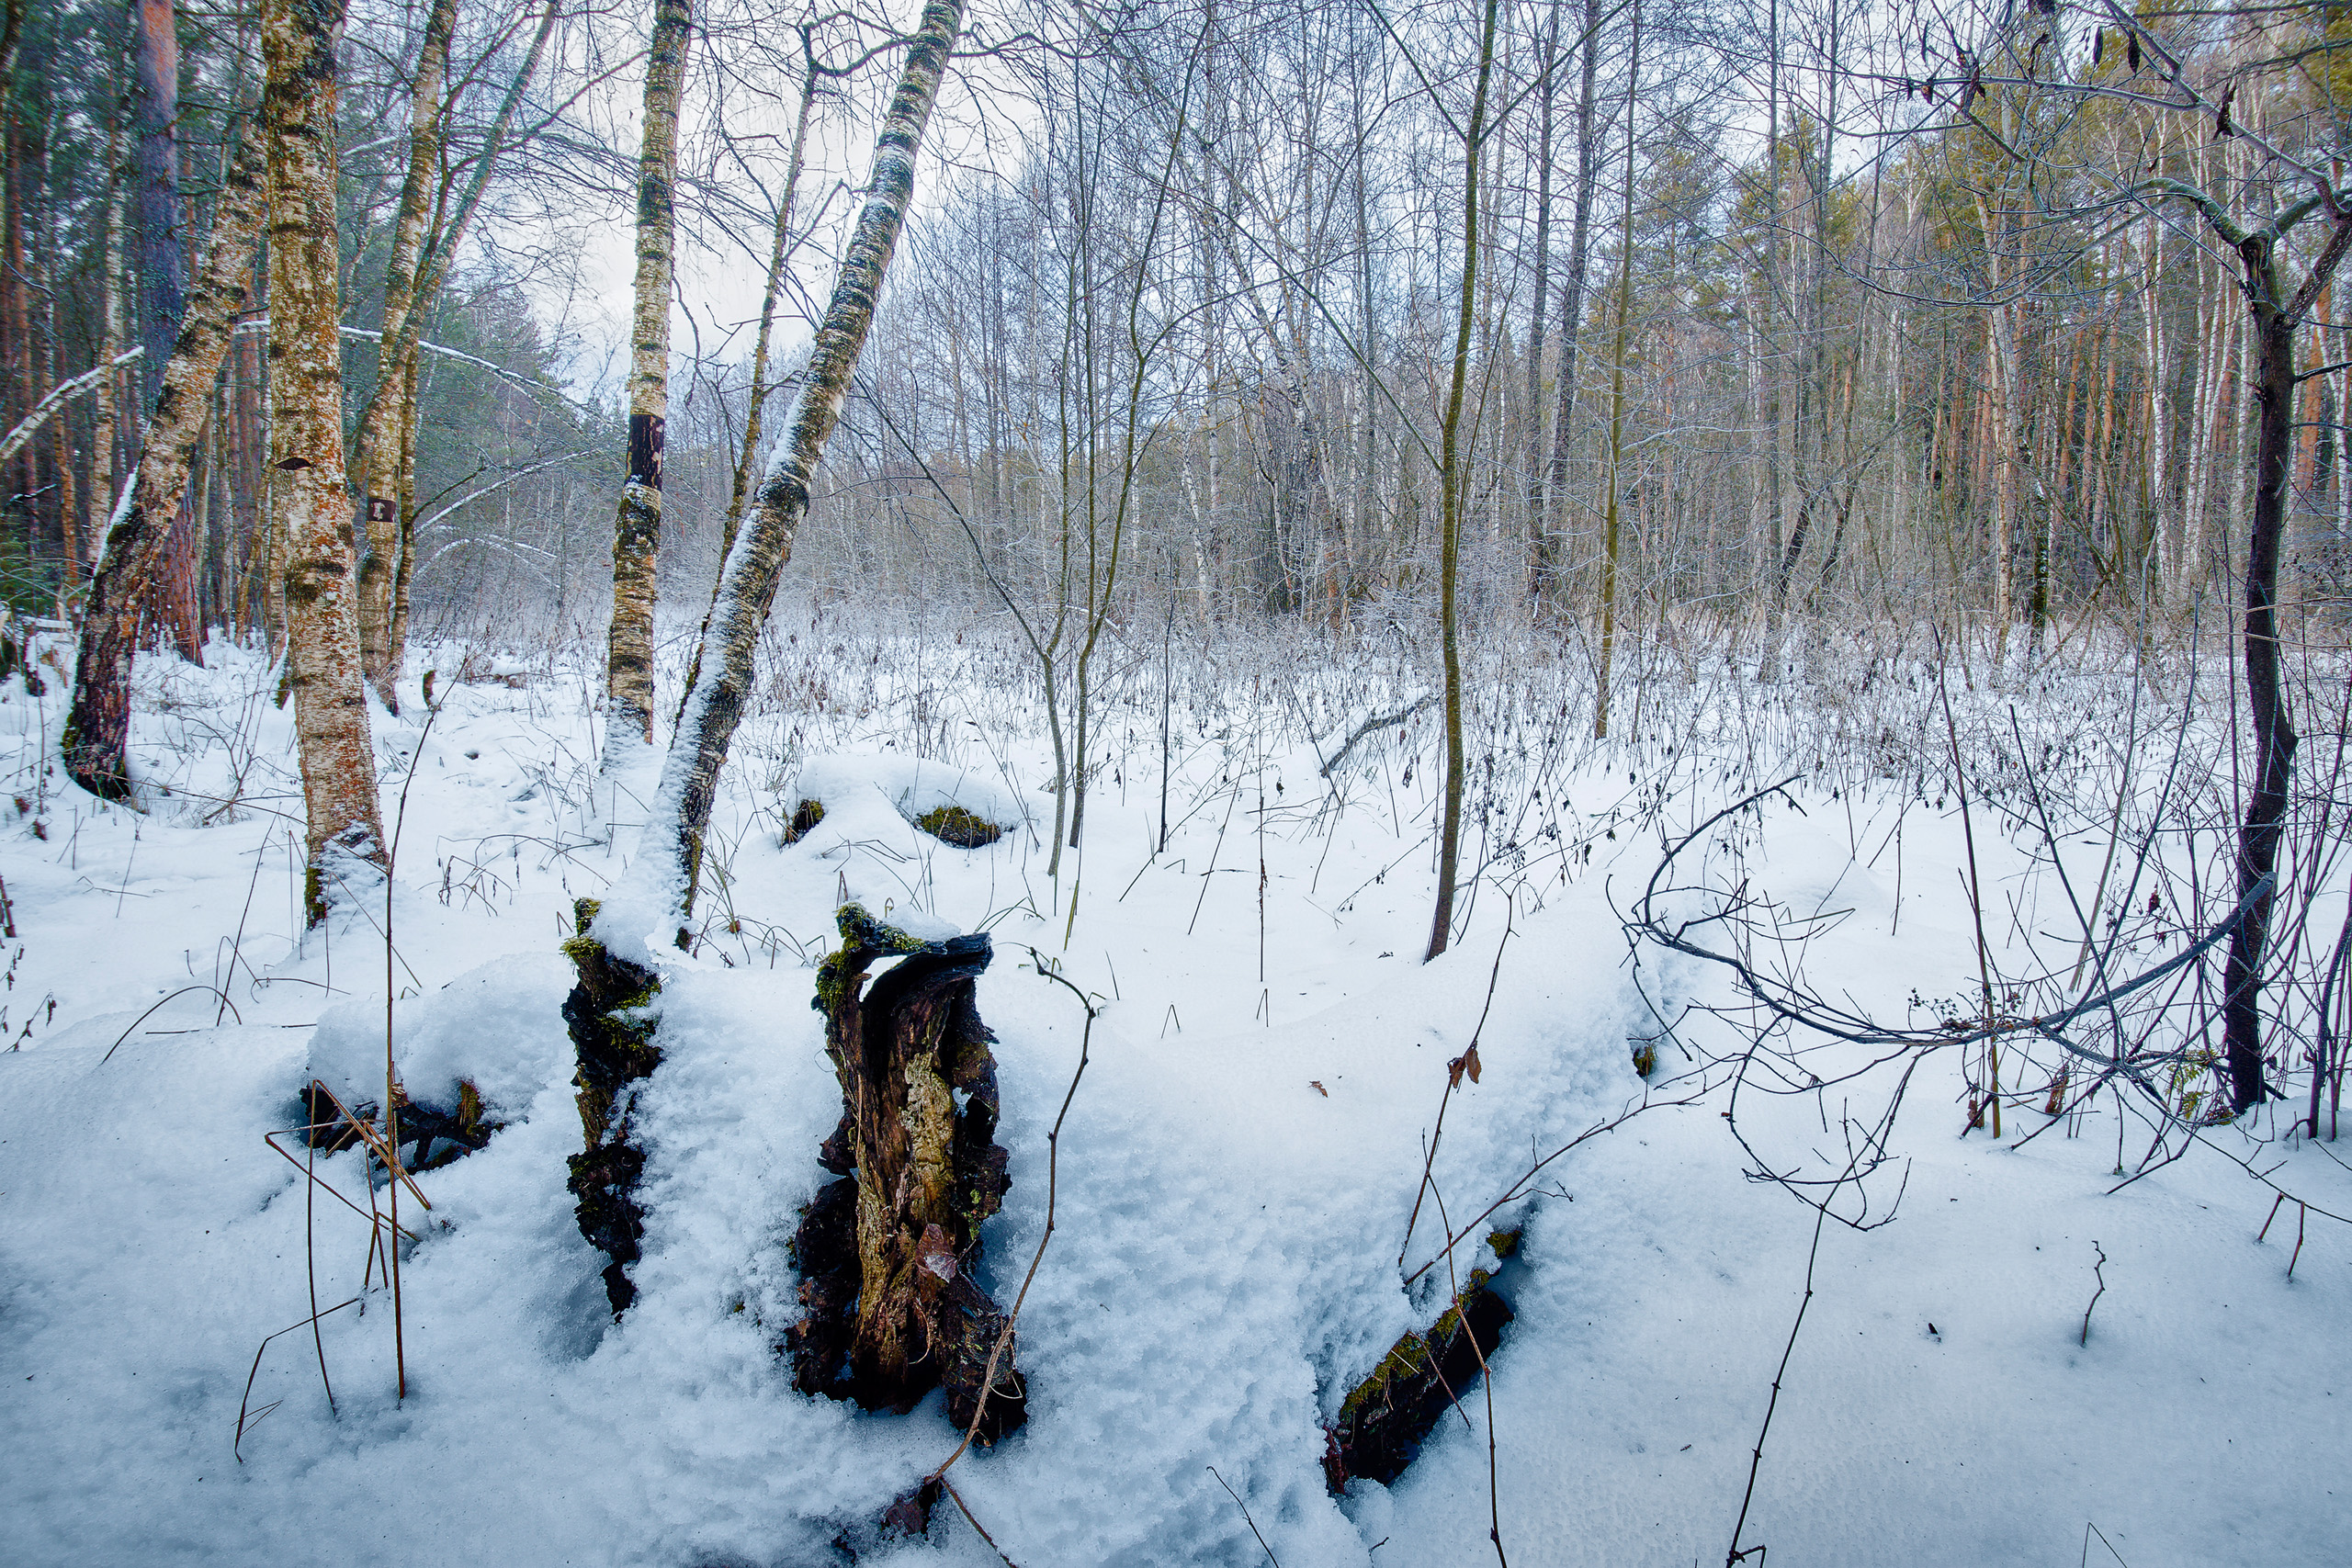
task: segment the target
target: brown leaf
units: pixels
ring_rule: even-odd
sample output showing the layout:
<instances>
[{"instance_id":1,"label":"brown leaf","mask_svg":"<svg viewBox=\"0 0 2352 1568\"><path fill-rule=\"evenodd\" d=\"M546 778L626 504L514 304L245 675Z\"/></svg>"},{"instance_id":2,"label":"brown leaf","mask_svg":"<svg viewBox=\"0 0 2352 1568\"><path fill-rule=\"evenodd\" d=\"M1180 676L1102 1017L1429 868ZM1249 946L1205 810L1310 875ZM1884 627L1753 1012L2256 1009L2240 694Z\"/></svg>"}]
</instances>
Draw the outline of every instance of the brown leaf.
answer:
<instances>
[{"instance_id":1,"label":"brown leaf","mask_svg":"<svg viewBox=\"0 0 2352 1568\"><path fill-rule=\"evenodd\" d=\"M1475 1084L1480 1080L1481 1073L1481 1066L1475 1042L1464 1055L1464 1061L1469 1079Z\"/></svg>"},{"instance_id":2,"label":"brown leaf","mask_svg":"<svg viewBox=\"0 0 2352 1568\"><path fill-rule=\"evenodd\" d=\"M1329 1099L1329 1092L1319 1080L1310 1080L1308 1086L1325 1098Z\"/></svg>"},{"instance_id":3,"label":"brown leaf","mask_svg":"<svg viewBox=\"0 0 2352 1568\"><path fill-rule=\"evenodd\" d=\"M1448 1062L1449 1088L1458 1088L1464 1075L1467 1060L1466 1056L1453 1058Z\"/></svg>"}]
</instances>

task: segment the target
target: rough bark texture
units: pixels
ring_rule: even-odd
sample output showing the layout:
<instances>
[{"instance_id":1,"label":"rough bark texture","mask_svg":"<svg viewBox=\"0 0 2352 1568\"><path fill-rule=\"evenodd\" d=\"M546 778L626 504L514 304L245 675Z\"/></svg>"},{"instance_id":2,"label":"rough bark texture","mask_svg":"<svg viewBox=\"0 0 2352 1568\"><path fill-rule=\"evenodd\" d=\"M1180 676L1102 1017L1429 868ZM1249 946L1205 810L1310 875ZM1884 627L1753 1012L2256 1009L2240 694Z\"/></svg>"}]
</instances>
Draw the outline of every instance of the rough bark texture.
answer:
<instances>
[{"instance_id":1,"label":"rough bark texture","mask_svg":"<svg viewBox=\"0 0 2352 1568\"><path fill-rule=\"evenodd\" d=\"M906 1411L933 1387L944 1387L948 1416L961 1429L979 1413L984 1377L1006 1320L971 1275L980 1251L979 1229L1009 1189L1005 1151L993 1141L1000 1106L989 1034L976 1011L974 981L993 955L985 932L926 943L849 904L838 912L842 948L821 965L815 1005L826 1015L826 1044L842 1089L845 1111L819 1160L842 1179L825 1187L804 1213L795 1241L807 1313L786 1337L800 1389ZM1026 1416L1026 1391L1009 1350L1000 1360L978 1436L989 1441L1018 1427ZM862 986L867 965L892 953L905 955L869 987Z\"/></svg>"},{"instance_id":2,"label":"rough bark texture","mask_svg":"<svg viewBox=\"0 0 2352 1568\"><path fill-rule=\"evenodd\" d=\"M635 1196L645 1156L632 1137L628 1113L634 1088L660 1064L662 1055L653 1040L658 978L651 971L615 957L592 938L582 934L564 944L576 967L577 982L561 1009L575 1047L577 1101L583 1127L584 1153L571 1156L569 1188L577 1201L576 1214L582 1235L609 1258L603 1275L616 1318L632 1303L636 1289L627 1270L639 1257L644 1218ZM581 899L575 906L576 929L586 933L598 912L595 900Z\"/></svg>"},{"instance_id":3,"label":"rough bark texture","mask_svg":"<svg viewBox=\"0 0 2352 1568\"><path fill-rule=\"evenodd\" d=\"M392 711L397 712L397 669L388 664L393 580L399 558L397 491L401 453L398 431L414 357L413 345L403 358L390 358L416 299L417 270L436 183L446 113L445 88L449 49L457 15L456 0L433 0L420 50L411 101L410 158L394 218L385 284L378 381L361 417L356 445L365 528L358 579L358 605L362 649L368 675Z\"/></svg>"},{"instance_id":4,"label":"rough bark texture","mask_svg":"<svg viewBox=\"0 0 2352 1568\"><path fill-rule=\"evenodd\" d=\"M689 0L657 0L644 93L643 131L638 187L637 258L628 468L617 514L613 559L613 609L608 637L606 766L653 739L652 638L660 531L674 223L673 205L678 107L691 20Z\"/></svg>"},{"instance_id":5,"label":"rough bark texture","mask_svg":"<svg viewBox=\"0 0 2352 1568\"><path fill-rule=\"evenodd\" d=\"M342 856L383 865L385 853L353 594L351 504L345 486L342 423L335 200L338 74L335 44L345 13L341 0L264 0L261 15L266 79L262 115L267 158L269 257L268 400L273 519L288 551L284 589L289 637L288 665L304 795L309 857L306 899L311 921L322 920Z\"/></svg>"},{"instance_id":6,"label":"rough bark texture","mask_svg":"<svg viewBox=\"0 0 2352 1568\"><path fill-rule=\"evenodd\" d=\"M865 203L816 341L784 439L756 494L754 515L726 559L717 603L695 658L697 672L663 766L659 799L674 813L675 896L681 920L689 910L719 772L752 686L753 650L808 502L816 465L836 423L913 190L914 158L964 16L963 0L929 0L877 141Z\"/></svg>"},{"instance_id":7,"label":"rough bark texture","mask_svg":"<svg viewBox=\"0 0 2352 1568\"><path fill-rule=\"evenodd\" d=\"M77 784L109 799L130 799L127 752L130 665L138 644L148 584L158 570L188 485L192 459L204 428L212 388L232 339L235 316L250 300L255 247L265 207L262 137L254 135L241 147L219 197L197 283L167 367L129 501L107 534L82 626L73 707L62 742L63 761Z\"/></svg>"}]
</instances>

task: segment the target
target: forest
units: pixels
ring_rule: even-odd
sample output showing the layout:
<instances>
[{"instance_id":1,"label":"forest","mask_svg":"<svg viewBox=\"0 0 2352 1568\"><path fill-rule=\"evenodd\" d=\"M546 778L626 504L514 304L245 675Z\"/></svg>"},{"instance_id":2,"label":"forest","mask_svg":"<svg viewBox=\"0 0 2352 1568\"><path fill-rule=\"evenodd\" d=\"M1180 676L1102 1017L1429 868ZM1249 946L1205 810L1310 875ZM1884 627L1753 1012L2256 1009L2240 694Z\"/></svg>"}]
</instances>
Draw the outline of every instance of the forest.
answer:
<instances>
[{"instance_id":1,"label":"forest","mask_svg":"<svg viewBox=\"0 0 2352 1568\"><path fill-rule=\"evenodd\" d=\"M2035 0L914 0L831 8L724 0L0 0L0 1383L24 1562L390 1560L451 1540L526 1563L1739 1563L2341 1562L2352 1541L2325 1461L2352 1438L2329 1344L2352 1306L2352 1178L2337 1142L2352 969L2352 339L2332 291L2352 244L2352 6Z\"/></svg>"}]
</instances>

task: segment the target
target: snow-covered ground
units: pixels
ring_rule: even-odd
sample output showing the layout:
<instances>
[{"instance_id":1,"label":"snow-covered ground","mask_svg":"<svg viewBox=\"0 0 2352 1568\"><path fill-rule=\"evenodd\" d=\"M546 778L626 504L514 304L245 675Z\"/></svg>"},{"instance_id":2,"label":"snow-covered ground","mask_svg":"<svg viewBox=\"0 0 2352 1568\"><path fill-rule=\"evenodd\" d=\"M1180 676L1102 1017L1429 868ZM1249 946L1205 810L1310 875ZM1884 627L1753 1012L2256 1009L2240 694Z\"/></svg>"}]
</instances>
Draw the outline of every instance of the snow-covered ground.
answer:
<instances>
[{"instance_id":1,"label":"snow-covered ground","mask_svg":"<svg viewBox=\"0 0 2352 1568\"><path fill-rule=\"evenodd\" d=\"M1709 876L1777 899L1814 990L1883 1021L1927 1025L1978 984L1962 823L1916 671L1879 695L1687 687L1620 710L1623 739L1595 747L1557 672L1492 653L1476 735L1469 858L1483 868L1453 951L1425 967L1440 748L1432 712L1378 731L1319 776L1359 723L1424 691L1402 653L1317 669L1278 647L1195 652L1175 667L1164 771L1158 649L1122 650L1102 712L1083 845L1052 874L1052 745L1019 655L979 637L922 647L802 618L772 637L763 709L739 739L716 825L701 944L664 976L661 1068L641 1100L649 1224L636 1305L615 1325L563 1182L581 1139L562 1019L571 900L601 893L635 852L634 779L596 785L592 680L557 658L453 686L429 724L378 716L395 889L353 888L326 931L300 934L300 792L269 669L247 650L144 665L135 746L148 811L106 807L49 771L63 704L6 683L0 869L12 916L0 1065L0 1442L9 1563L433 1560L691 1565L999 1560L951 1506L924 1541L878 1540L878 1514L956 1444L936 1401L897 1417L797 1395L773 1347L797 1307L786 1245L840 1105L808 998L842 897L994 935L978 1007L996 1033L1014 1187L987 1233L990 1289L1008 1304L1044 1230L1048 1129L1078 1065L1084 1011L1035 967L1053 964L1102 1007L1059 1146L1057 1225L1019 1325L1029 1424L950 1476L1014 1563L1454 1564L1548 1564L1715 1563L1730 1546L1777 1373L1781 1388L1739 1541L1787 1564L2324 1564L2352 1560L2352 1384L2339 1358L2352 1289L2352 1182L2327 1145L2280 1139L2285 1115L2169 1140L2138 1181L2158 1124L2106 1092L2063 1119L2012 1103L2001 1142L1965 1127L1965 1050L1915 1051L1861 1076L1859 1048L1757 1057L1736 1100L1725 974L1626 936L1623 920L1673 837L1784 773L1803 780L1702 840ZM2142 724L2112 673L2004 694L1955 692L1982 787L1973 821L1994 961L2010 975L2070 964L2079 938L2029 808L2041 788L2074 881L2096 881L2124 728ZM1470 1391L1396 1483L1326 1492L1324 1426L1399 1334L1429 1325L1498 1225L1526 1226L1490 1388ZM297 1124L307 1077L379 1096L388 984L405 1083L426 1101L468 1077L506 1124L483 1151L418 1176L399 1325L369 1255L359 1156L321 1156L315 1187L263 1134ZM1835 1189L1831 1224L1756 1170L1834 1182L1909 1068L1886 1156ZM946 800L1021 826L988 849L944 846L907 819ZM1476 1040L1483 1071L1453 1092L1430 1158L1448 1066ZM2193 845L2133 886L2132 905L2187 875ZM2344 920L2342 869L2310 909L2315 932ZM2143 912L2132 963L2182 950ZM782 830L805 796L825 819L787 847Z\"/></svg>"}]
</instances>

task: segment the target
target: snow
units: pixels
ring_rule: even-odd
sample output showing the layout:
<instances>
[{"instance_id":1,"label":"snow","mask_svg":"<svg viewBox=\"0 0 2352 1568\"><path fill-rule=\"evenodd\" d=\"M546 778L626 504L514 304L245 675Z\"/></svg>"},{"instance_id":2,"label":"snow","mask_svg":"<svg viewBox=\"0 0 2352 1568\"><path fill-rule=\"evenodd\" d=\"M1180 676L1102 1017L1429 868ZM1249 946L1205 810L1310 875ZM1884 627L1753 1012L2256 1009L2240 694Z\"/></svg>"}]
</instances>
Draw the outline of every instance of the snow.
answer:
<instances>
[{"instance_id":1,"label":"snow","mask_svg":"<svg viewBox=\"0 0 2352 1568\"><path fill-rule=\"evenodd\" d=\"M1479 842L1488 869L1453 951L1424 966L1436 729L1426 714L1367 741L1328 784L1312 743L1421 689L1410 669L1334 674L1261 709L1204 676L1179 700L1164 854L1157 701L1107 705L1085 842L1050 876L1050 752L1032 698L978 639L956 660L831 625L763 657L846 671L824 704L754 712L722 790L693 953L659 941L662 1067L637 1097L648 1224L636 1305L616 1325L563 1183L581 1138L561 1008L571 905L643 866L628 794L597 782L590 681L559 661L480 660L526 683L452 686L439 714L379 728L394 882L300 932L291 734L265 660L217 644L209 669L143 661L133 758L151 811L109 809L44 774L62 703L10 687L0 709L26 807L0 811L0 872L14 910L0 1077L0 1415L13 1562L361 1561L448 1549L519 1563L809 1563L997 1562L949 1503L925 1541L878 1540L879 1512L956 1446L935 1399L901 1417L798 1396L771 1348L797 1307L786 1243L841 1104L809 995L844 895L926 937L985 929L996 944L978 1005L995 1032L1013 1188L986 1233L985 1285L1008 1307L1055 1216L1019 1325L1029 1425L949 1475L1014 1562L1453 1565L1490 1555L1487 1393L1496 1427L1495 1508L1511 1563L1682 1563L1724 1552L1807 1272L1814 1213L1752 1168L1834 1178L1895 1065L1818 1095L1676 1077L1722 1027L1685 1004L1732 1000L1721 972L1626 940L1622 922L1666 841L1808 746L1875 732L1885 713L1767 718L1767 738L1686 713L1674 751L1570 748L1498 706L1485 750L1530 759ZM1962 1131L1961 1051L1920 1057L1889 1161L1866 1179L1874 1229L1826 1225L1741 1542L1822 1564L2049 1562L2108 1550L2131 1565L2341 1562L2352 1527L2328 1461L2352 1437L2335 1340L2352 1301L2352 1250L2316 1206L2290 1280L2297 1218L2237 1157L2317 1205L2352 1213L2352 1181L2327 1149L2216 1130L2129 1186L2150 1131L2101 1100L2061 1123L2020 1109L2003 1142ZM1886 1020L1975 983L1961 820L1907 773L1826 766L1710 844L1804 917L1815 983ZM1325 1491L1323 1427L1400 1333L1427 1326L1498 1227L1527 1227L1502 1284L1517 1311L1493 1367L1396 1483ZM392 1052L409 1094L446 1107L465 1078L505 1125L485 1149L416 1178L399 1321L369 1259L361 1164L288 1139L307 1074L360 1099L381 1098L389 973ZM2018 814L1980 803L1974 827L2007 955L2073 953L2064 906ZM940 844L909 818L948 801L1017 829L979 851ZM2046 732L2094 750L2113 691L2046 702ZM822 799L826 820L789 847L780 832L799 798ZM2072 834L2069 874L2094 881L2104 844ZM2313 907L2314 930L2343 919L2341 876ZM1645 1084L1630 1043L1656 1039L1663 1067ZM1475 1037L1482 1071L1446 1086Z\"/></svg>"}]
</instances>

